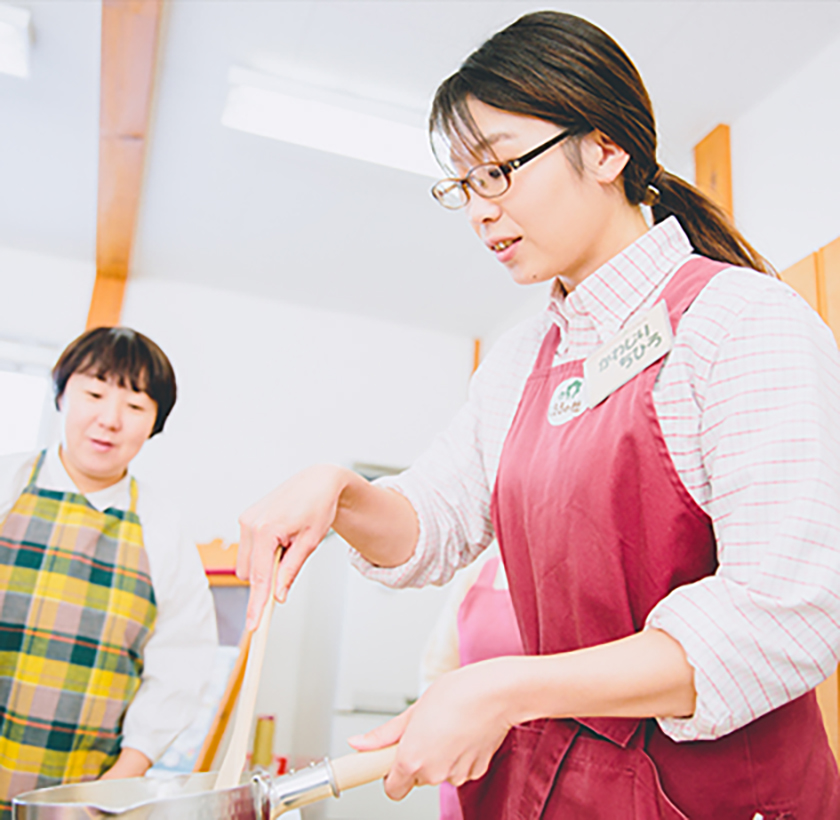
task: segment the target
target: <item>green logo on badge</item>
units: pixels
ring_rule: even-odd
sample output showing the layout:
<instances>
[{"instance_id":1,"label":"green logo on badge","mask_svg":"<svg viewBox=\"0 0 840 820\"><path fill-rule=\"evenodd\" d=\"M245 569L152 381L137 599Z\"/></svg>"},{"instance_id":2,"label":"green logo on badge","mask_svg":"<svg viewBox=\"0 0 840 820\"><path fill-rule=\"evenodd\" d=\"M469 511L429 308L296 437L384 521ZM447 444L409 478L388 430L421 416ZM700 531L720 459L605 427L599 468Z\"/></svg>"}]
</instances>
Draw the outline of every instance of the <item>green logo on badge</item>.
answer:
<instances>
[{"instance_id":1,"label":"green logo on badge","mask_svg":"<svg viewBox=\"0 0 840 820\"><path fill-rule=\"evenodd\" d=\"M554 426L562 425L583 412L587 406L585 398L584 381L582 377L574 377L565 380L558 385L553 394L549 404L547 418L549 423Z\"/></svg>"}]
</instances>

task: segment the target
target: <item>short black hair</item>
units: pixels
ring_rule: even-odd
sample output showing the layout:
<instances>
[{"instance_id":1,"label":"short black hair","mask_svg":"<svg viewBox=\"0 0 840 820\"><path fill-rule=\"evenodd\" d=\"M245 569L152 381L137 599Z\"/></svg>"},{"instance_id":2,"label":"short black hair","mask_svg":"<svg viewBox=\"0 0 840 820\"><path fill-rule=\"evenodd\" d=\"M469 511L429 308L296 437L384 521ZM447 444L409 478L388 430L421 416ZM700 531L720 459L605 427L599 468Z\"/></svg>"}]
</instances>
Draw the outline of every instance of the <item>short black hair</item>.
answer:
<instances>
[{"instance_id":1,"label":"short black hair","mask_svg":"<svg viewBox=\"0 0 840 820\"><path fill-rule=\"evenodd\" d=\"M160 347L147 337L132 329L124 327L101 327L87 331L71 343L61 354L52 371L52 375L55 403L57 409L69 378L75 373L83 373L103 379L115 378L120 386L130 385L133 390L146 393L157 404L157 414L150 438L163 430L165 422L175 403L177 392L174 370L169 360Z\"/></svg>"}]
</instances>

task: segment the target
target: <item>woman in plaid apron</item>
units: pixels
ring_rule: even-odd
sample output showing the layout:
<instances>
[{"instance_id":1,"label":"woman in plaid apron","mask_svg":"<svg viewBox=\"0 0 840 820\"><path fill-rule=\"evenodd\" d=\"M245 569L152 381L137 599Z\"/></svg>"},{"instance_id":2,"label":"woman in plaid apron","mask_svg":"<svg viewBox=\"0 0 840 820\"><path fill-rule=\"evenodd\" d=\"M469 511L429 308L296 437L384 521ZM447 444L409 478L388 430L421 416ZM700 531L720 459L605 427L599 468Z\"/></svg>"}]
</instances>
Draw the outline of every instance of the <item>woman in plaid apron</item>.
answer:
<instances>
[{"instance_id":1,"label":"woman in plaid apron","mask_svg":"<svg viewBox=\"0 0 840 820\"><path fill-rule=\"evenodd\" d=\"M125 715L141 685L144 669L144 650L157 625L158 609L139 513L137 480L127 475L128 464L149 437L160 431L176 397L174 375L163 353L148 339L125 329L98 329L82 336L63 353L53 373L57 403L64 424L61 448L38 454L21 490L0 524L0 810L8 817L12 798L21 792L66 782L142 774L151 763L149 751L121 747ZM128 504L98 508L92 499L118 484L127 488ZM61 474L72 489L56 490L56 474ZM194 640L207 643L201 633Z\"/></svg>"},{"instance_id":2,"label":"woman in plaid apron","mask_svg":"<svg viewBox=\"0 0 840 820\"><path fill-rule=\"evenodd\" d=\"M80 494L54 492L38 488L38 475L45 456L41 453L26 487L0 528L0 718L0 793L12 796L41 786L96 778L113 765L119 755L122 718L138 687L143 667L143 648L155 624L156 608L136 505L136 481L131 482L131 509L98 511Z\"/></svg>"}]
</instances>

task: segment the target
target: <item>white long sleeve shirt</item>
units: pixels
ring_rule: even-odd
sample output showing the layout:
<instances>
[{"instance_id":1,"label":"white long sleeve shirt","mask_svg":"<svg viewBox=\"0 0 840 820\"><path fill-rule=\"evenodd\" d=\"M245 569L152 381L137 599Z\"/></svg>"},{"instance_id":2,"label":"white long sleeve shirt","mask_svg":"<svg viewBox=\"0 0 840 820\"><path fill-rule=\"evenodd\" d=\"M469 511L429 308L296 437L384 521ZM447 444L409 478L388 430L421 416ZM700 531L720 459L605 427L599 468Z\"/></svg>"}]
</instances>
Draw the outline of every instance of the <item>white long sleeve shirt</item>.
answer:
<instances>
[{"instance_id":1,"label":"white long sleeve shirt","mask_svg":"<svg viewBox=\"0 0 840 820\"><path fill-rule=\"evenodd\" d=\"M181 536L179 515L172 505L144 483L138 481L137 513L141 523L157 607L156 623L144 650L144 666L140 687L127 709L123 727L123 746L138 750L154 762L195 716L203 689L211 674L217 642L215 610L197 548ZM0 523L4 519L25 486L38 453L0 457ZM37 481L38 487L61 492L79 492L60 460L57 446L48 450ZM99 512L109 508L128 510L130 502L130 477L101 491L85 494L88 500Z\"/></svg>"},{"instance_id":2,"label":"white long sleeve shirt","mask_svg":"<svg viewBox=\"0 0 840 820\"><path fill-rule=\"evenodd\" d=\"M840 644L840 361L832 332L793 290L773 277L733 267L718 274L685 313L654 390L655 407L670 455L685 488L712 520L720 565L715 575L672 591L650 614L646 626L662 629L680 641L695 672L696 709L692 718L659 720L662 729L675 740L714 739L730 732L815 687L837 667ZM517 326L499 341L472 379L468 403L411 469L383 482L407 496L418 513L421 533L413 557L399 568L377 568L354 553L353 560L365 574L395 587L445 583L456 569L472 561L493 538L489 508L502 448L542 340L553 322L562 329L555 364L585 358L652 305L674 273L692 256L692 249L676 218L669 218L583 281L568 297L553 297L545 312Z\"/></svg>"}]
</instances>

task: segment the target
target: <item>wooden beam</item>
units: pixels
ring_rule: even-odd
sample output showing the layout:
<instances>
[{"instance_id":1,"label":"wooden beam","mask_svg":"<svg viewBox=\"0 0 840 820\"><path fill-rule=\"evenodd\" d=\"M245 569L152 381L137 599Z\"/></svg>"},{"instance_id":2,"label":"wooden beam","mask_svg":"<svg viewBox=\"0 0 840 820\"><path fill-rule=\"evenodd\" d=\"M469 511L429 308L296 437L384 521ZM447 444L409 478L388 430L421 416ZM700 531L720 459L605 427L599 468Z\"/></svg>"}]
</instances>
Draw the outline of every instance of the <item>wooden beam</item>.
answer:
<instances>
[{"instance_id":1,"label":"wooden beam","mask_svg":"<svg viewBox=\"0 0 840 820\"><path fill-rule=\"evenodd\" d=\"M698 143L694 148L695 170L695 186L723 209L730 217L734 218L732 195L730 136L730 129L728 125L720 124Z\"/></svg>"},{"instance_id":2,"label":"wooden beam","mask_svg":"<svg viewBox=\"0 0 840 820\"><path fill-rule=\"evenodd\" d=\"M125 284L128 274L142 186L146 141L149 123L162 5L162 0L103 0L102 25L99 175L98 184L96 267L96 278L86 327L111 326L119 323Z\"/></svg>"}]
</instances>

